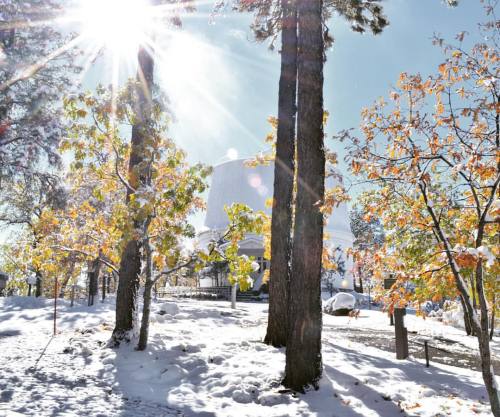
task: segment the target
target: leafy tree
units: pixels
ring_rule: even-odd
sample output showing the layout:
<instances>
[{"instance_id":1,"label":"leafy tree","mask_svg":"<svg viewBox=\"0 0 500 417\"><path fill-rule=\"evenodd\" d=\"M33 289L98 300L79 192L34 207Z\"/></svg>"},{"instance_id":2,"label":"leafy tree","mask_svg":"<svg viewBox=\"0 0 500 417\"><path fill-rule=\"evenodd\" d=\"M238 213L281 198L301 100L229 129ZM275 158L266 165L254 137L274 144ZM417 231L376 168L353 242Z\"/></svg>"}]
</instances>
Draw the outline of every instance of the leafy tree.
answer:
<instances>
[{"instance_id":1,"label":"leafy tree","mask_svg":"<svg viewBox=\"0 0 500 417\"><path fill-rule=\"evenodd\" d=\"M388 241L396 244L389 254L393 261L392 269L400 277L410 274L418 275L432 291L445 291L447 287L454 288L461 298L469 322L478 340L483 376L494 416L500 416L500 399L493 372L489 339L489 317L490 307L487 290L498 292L498 237L500 169L498 154L500 133L498 108L500 101L498 78L498 22L494 21L480 26L482 41L467 50L463 45L464 33L457 35L457 45L446 44L443 39L436 38L435 43L442 46L446 59L439 67L436 74L425 79L418 75L401 74L397 89L391 93L389 101L381 99L362 113L364 139L350 138L350 161L353 172L378 186L372 197L371 213L382 218L387 230L402 230L398 234L399 243L389 235ZM480 314L474 307L473 297L477 299ZM401 258L398 251L408 245Z\"/></svg>"},{"instance_id":2,"label":"leafy tree","mask_svg":"<svg viewBox=\"0 0 500 417\"><path fill-rule=\"evenodd\" d=\"M360 291L363 292L363 284L365 280L368 285L371 285L371 277L373 273L373 269L372 265L373 259L373 253L379 249L383 245L385 238L384 229L379 219L372 216L365 216L365 211L362 207L356 206L350 211L350 227L355 238L353 246L353 251L352 255L354 260L354 277L358 277ZM362 206L364 202L361 197L360 201Z\"/></svg>"},{"instance_id":3,"label":"leafy tree","mask_svg":"<svg viewBox=\"0 0 500 417\"><path fill-rule=\"evenodd\" d=\"M39 206L40 193L57 192L58 185L57 172L60 167L60 157L57 151L58 144L64 133L64 122L61 109L62 96L75 84L74 75L80 69L73 64L71 57L77 52L64 45L72 45L66 37L52 25L35 23L50 21L60 9L62 3L58 0L7 0L2 2L2 9L0 13L0 192L2 196L2 203L0 207L0 221L10 225L15 224L29 224L34 213L30 212L30 208Z\"/></svg>"},{"instance_id":4,"label":"leafy tree","mask_svg":"<svg viewBox=\"0 0 500 417\"><path fill-rule=\"evenodd\" d=\"M356 206L350 211L350 227L353 233L355 239L354 244L354 248L377 247L381 247L384 242L385 236L383 227L379 219L371 216L367 218L365 217L364 212L360 207Z\"/></svg>"},{"instance_id":5,"label":"leafy tree","mask_svg":"<svg viewBox=\"0 0 500 417\"><path fill-rule=\"evenodd\" d=\"M159 102L155 100L150 101L149 119L140 132L142 143L135 143L144 158L130 169L131 159L135 157L134 148L125 141L121 132L128 127L137 126L137 96L141 81L132 81L120 93L113 93L106 89L98 88L96 96L84 94L66 99L66 107L73 122L70 137L63 145L64 149L73 151L75 156L73 167L92 189L91 195L105 206L95 211L94 218L102 224L109 233L102 242L99 238L82 240L92 244L92 248L80 248L80 253L91 253L103 261L107 260L121 265L115 269L123 271L125 259L123 253L130 249L132 241L146 250L137 252L139 267L143 261L147 267L144 275L147 286L146 294L150 294L153 269L161 271L166 268L175 267L181 256L181 237L194 237L194 230L187 220L189 214L204 206L199 194L206 188L205 178L211 170L201 165L188 166L185 156L165 134L168 121ZM128 292L127 297L132 295L133 307L131 311L124 305L117 306L118 316L123 312L132 322L132 327L129 331L134 329L137 289L142 268L138 268L136 280L128 283L134 287L124 286L122 277L122 291ZM118 334L113 339L116 343L122 336L131 341L133 334ZM120 317L116 325L118 329L126 318ZM146 183L140 182L140 177L147 174ZM83 223L92 225L86 218ZM148 169L145 174L139 169ZM85 233L92 233L93 227ZM87 122L90 116L92 123ZM118 241L121 245L113 245Z\"/></svg>"}]
</instances>

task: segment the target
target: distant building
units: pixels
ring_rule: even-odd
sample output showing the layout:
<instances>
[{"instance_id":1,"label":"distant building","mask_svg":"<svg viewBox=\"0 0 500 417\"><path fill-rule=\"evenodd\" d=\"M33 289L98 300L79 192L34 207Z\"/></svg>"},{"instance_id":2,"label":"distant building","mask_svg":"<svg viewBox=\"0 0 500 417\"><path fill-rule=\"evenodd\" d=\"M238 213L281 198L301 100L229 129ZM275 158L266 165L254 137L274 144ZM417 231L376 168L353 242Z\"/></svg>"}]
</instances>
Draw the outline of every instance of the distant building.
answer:
<instances>
[{"instance_id":1,"label":"distant building","mask_svg":"<svg viewBox=\"0 0 500 417\"><path fill-rule=\"evenodd\" d=\"M271 215L271 211L265 204L266 200L273 197L274 163L267 166L247 167L243 159L225 162L214 167L207 205L206 217L204 223L205 229L198 234L198 244L205 249L212 240L218 240L225 230L228 224L228 219L223 207L236 202L246 204L254 210L261 210ZM334 249L340 247L344 253L343 257L345 274L330 274L330 284L337 288L353 289L352 260L345 256L345 251L353 245L354 237L350 228L347 204L342 204L335 208L325 227L325 234L329 236L325 244ZM240 249L239 253L254 257L259 264L260 268L254 275L254 283L253 290L258 291L262 285L262 278L265 270L269 268L269 261L263 258L264 249L262 236L252 234L247 236L240 244ZM208 287L224 285L228 285L227 274L222 271L217 271L217 265L213 268L206 268L200 272L199 287ZM326 182L326 188L332 188L338 185L338 181L329 177Z\"/></svg>"}]
</instances>

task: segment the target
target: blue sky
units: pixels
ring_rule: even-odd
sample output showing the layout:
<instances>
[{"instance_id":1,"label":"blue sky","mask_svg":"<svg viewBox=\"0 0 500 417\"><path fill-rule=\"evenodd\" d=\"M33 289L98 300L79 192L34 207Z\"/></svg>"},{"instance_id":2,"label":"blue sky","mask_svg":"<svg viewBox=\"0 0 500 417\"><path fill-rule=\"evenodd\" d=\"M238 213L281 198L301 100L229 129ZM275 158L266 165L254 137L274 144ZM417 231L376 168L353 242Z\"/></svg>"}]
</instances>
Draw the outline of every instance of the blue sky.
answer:
<instances>
[{"instance_id":1,"label":"blue sky","mask_svg":"<svg viewBox=\"0 0 500 417\"><path fill-rule=\"evenodd\" d=\"M212 21L208 17L209 7L201 7L200 12L184 19L183 28L174 38L161 43L162 58L158 64L158 81L170 98L172 110L175 118L169 134L181 148L186 150L191 161L215 164L227 160L228 149L236 150L239 156L247 157L267 149L264 139L270 128L266 118L277 113L277 91L279 75L279 55L277 51L270 51L267 44L255 43L249 28L251 16L228 12ZM437 33L451 41L458 32L465 30L471 33L471 39L478 40L477 23L485 20L484 11L479 0L462 0L457 8L450 8L442 0L386 0L383 5L390 24L380 36L354 34L342 18L335 18L328 24L336 42L329 51L324 73L325 79L325 109L331 113L327 128L327 145L343 157L343 145L331 140L332 134L342 129L358 126L360 110L379 97L388 93L402 71L426 74L432 73L443 60L440 49L432 45L432 34ZM110 82L110 57L97 61L84 78L84 86L91 89L99 82L106 84ZM134 69L123 68L122 78L133 75ZM202 226L203 214L193 218L196 227Z\"/></svg>"},{"instance_id":2,"label":"blue sky","mask_svg":"<svg viewBox=\"0 0 500 417\"><path fill-rule=\"evenodd\" d=\"M206 15L209 9L201 8L200 13L184 19L183 28L176 40L164 44L158 72L159 83L171 99L171 107L176 119L171 127L170 135L188 152L190 160L214 164L225 160L228 149L235 148L241 156L250 156L266 148L264 137L270 130L266 118L277 113L277 91L279 75L279 55L277 51L270 51L266 44L255 42L249 29L251 16L229 12L211 22ZM336 41L329 51L325 71L325 108L331 115L327 128L329 135L341 129L358 126L360 110L379 97L388 93L402 71L429 74L444 60L439 49L431 44L432 34L437 33L450 40L460 31L465 30L477 37L477 23L485 19L480 0L462 0L458 7L450 8L442 0L386 0L383 5L390 24L380 36L354 34L342 18L333 18L329 25ZM110 66L101 61L87 76L86 85L91 87L97 80L109 82ZM326 144L342 154L342 146L328 139Z\"/></svg>"},{"instance_id":3,"label":"blue sky","mask_svg":"<svg viewBox=\"0 0 500 417\"><path fill-rule=\"evenodd\" d=\"M187 19L184 24L184 32L192 34L203 42L214 46L209 52L209 63L204 63L204 53L194 62L200 69L203 81L208 86L208 94L215 96L215 103L202 95L199 100L189 95L193 92L182 93L183 87L176 78L166 79L163 85L167 93L173 89L173 110L178 115L171 132L176 142L187 151L191 160L215 164L226 160L228 149L235 148L240 156L250 156L267 148L264 139L270 129L266 118L277 113L277 91L279 75L279 54L254 41L248 28L251 17L229 14L210 24L199 18ZM463 0L459 7L451 8L439 0L389 0L384 2L385 11L390 23L382 35L375 36L368 34L362 35L353 32L341 18L334 18L329 25L335 37L335 43L329 52L325 70L325 108L331 113L327 128L327 146L338 152L342 159L343 145L331 139L332 134L342 129L358 126L360 110L382 95L387 95L402 70L411 73L419 72L424 75L434 72L443 59L440 49L432 44L432 35L438 33L451 41L459 31L466 30L477 40L477 23L484 20L484 12L479 1ZM176 112L176 102L187 104L188 112L181 103L182 110ZM194 219L197 226L201 225L202 215Z\"/></svg>"},{"instance_id":4,"label":"blue sky","mask_svg":"<svg viewBox=\"0 0 500 417\"><path fill-rule=\"evenodd\" d=\"M439 49L432 45L431 38L436 31L449 39L463 29L475 34L477 22L483 20L483 12L479 1L465 0L456 8L450 8L439 0L387 0L384 5L390 24L383 34L378 36L354 34L343 20L336 18L329 24L336 40L333 48L329 51L324 73L325 77L325 107L331 114L327 130L330 134L341 129L358 126L360 109L382 95L386 95L401 71L431 73L443 59ZM217 163L224 159L228 148L235 148L244 157L265 149L264 138L269 129L266 118L277 113L277 91L279 72L279 54L268 50L266 45L253 42L248 28L249 17L230 15L216 20L214 26L197 19L185 21L184 30L215 46L216 64L213 68L205 68L206 77L221 106L230 116L210 106L209 102L204 103L205 113L198 115L202 118L208 115L215 118L215 124L204 129L196 122L197 115L178 114L178 120L173 126L172 133L179 145L185 148L193 160L201 160L208 163ZM342 154L341 146L328 139L327 144ZM166 80L165 87L168 94L169 84Z\"/></svg>"}]
</instances>

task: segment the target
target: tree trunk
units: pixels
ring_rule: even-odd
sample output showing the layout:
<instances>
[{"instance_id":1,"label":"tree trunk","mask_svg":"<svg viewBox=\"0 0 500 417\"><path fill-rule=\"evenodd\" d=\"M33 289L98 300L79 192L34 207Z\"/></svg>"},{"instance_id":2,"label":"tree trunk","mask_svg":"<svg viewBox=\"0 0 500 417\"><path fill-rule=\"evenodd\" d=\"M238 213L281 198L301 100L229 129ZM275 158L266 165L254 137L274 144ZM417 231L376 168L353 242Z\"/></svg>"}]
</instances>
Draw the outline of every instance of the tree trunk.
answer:
<instances>
[{"instance_id":1,"label":"tree trunk","mask_svg":"<svg viewBox=\"0 0 500 417\"><path fill-rule=\"evenodd\" d=\"M70 306L72 307L74 306L75 290L75 285L74 283L71 287L71 302Z\"/></svg>"},{"instance_id":2,"label":"tree trunk","mask_svg":"<svg viewBox=\"0 0 500 417\"><path fill-rule=\"evenodd\" d=\"M476 330L478 338L481 358L481 363L483 379L487 390L493 415L496 417L500 417L500 392L496 383L495 377L491 360L491 351L490 347L488 306L484 290L483 281L483 270L482 261L479 259L476 269L476 292L479 300L479 304L481 313L480 318L480 329Z\"/></svg>"},{"instance_id":3,"label":"tree trunk","mask_svg":"<svg viewBox=\"0 0 500 417\"><path fill-rule=\"evenodd\" d=\"M99 258L95 258L90 265L90 270L88 274L89 278L89 287L88 306L94 305L95 296L97 295L98 291L98 282L101 269L101 263Z\"/></svg>"},{"instance_id":4,"label":"tree trunk","mask_svg":"<svg viewBox=\"0 0 500 417\"><path fill-rule=\"evenodd\" d=\"M103 275L102 278L102 296L101 301L104 302L106 297L106 280L108 279L107 275Z\"/></svg>"},{"instance_id":5,"label":"tree trunk","mask_svg":"<svg viewBox=\"0 0 500 417\"><path fill-rule=\"evenodd\" d=\"M466 333L468 336L472 334L472 327L469 316L468 316L466 308L465 302L462 296L460 296L460 299L462 307L464 319L464 325Z\"/></svg>"},{"instance_id":6,"label":"tree trunk","mask_svg":"<svg viewBox=\"0 0 500 417\"><path fill-rule=\"evenodd\" d=\"M297 9L295 0L282 0L283 17L281 63L281 72L279 84L278 123L277 131L276 152L274 171L274 187L271 232L271 257L269 289L269 307L267 333L264 342L273 346L278 347L285 346L287 337L288 289L290 274L291 244L293 193L294 179L296 102L297 76Z\"/></svg>"},{"instance_id":7,"label":"tree trunk","mask_svg":"<svg viewBox=\"0 0 500 417\"><path fill-rule=\"evenodd\" d=\"M492 307L491 319L490 330L490 335L489 337L491 342L493 340L495 327L495 323L496 303L496 295L495 293L493 294Z\"/></svg>"},{"instance_id":8,"label":"tree trunk","mask_svg":"<svg viewBox=\"0 0 500 417\"><path fill-rule=\"evenodd\" d=\"M151 104L153 84L154 60L152 56L145 48L141 47L138 54L137 86L136 90L137 100L135 111L136 121L132 128L131 145L131 151L129 163L129 182L132 188L136 189L141 185L150 183L150 169L144 158L145 144L148 134L148 127L150 123L152 108ZM129 341L133 335L137 316L137 295L139 287L139 275L141 271L141 249L140 238L133 235L125 245L121 256L116 304L116 322L112 337L112 344L117 345L123 340ZM145 231L145 222L135 219L131 228L132 229ZM129 202L134 190L127 190L127 202Z\"/></svg>"},{"instance_id":9,"label":"tree trunk","mask_svg":"<svg viewBox=\"0 0 500 417\"><path fill-rule=\"evenodd\" d=\"M73 275L76 262L74 260L70 260L70 267L68 273L64 279L61 285L61 287L59 293L59 298L64 298L64 294L68 283L72 277Z\"/></svg>"},{"instance_id":10,"label":"tree trunk","mask_svg":"<svg viewBox=\"0 0 500 417\"><path fill-rule=\"evenodd\" d=\"M237 289L237 285L236 283L231 286L231 307L232 309L236 309L236 303Z\"/></svg>"},{"instance_id":11,"label":"tree trunk","mask_svg":"<svg viewBox=\"0 0 500 417\"><path fill-rule=\"evenodd\" d=\"M323 237L323 216L320 210L324 198L325 156L323 140L323 54L322 0L299 0L298 5L298 99L297 126L297 190L292 258L292 267L289 291L289 331L287 343L284 386L300 392L310 384L317 389L322 370L321 345L322 316L321 303L321 281Z\"/></svg>"},{"instance_id":12,"label":"tree trunk","mask_svg":"<svg viewBox=\"0 0 500 417\"><path fill-rule=\"evenodd\" d=\"M151 305L151 295L154 282L152 275L152 251L151 246L148 239L146 240L144 249L145 253L146 270L145 273L145 286L143 298L143 308L141 325L137 350L145 350L147 346L149 331L149 325Z\"/></svg>"},{"instance_id":13,"label":"tree trunk","mask_svg":"<svg viewBox=\"0 0 500 417\"><path fill-rule=\"evenodd\" d=\"M39 298L42 294L42 275L40 271L36 271L36 280L35 293L35 297Z\"/></svg>"}]
</instances>

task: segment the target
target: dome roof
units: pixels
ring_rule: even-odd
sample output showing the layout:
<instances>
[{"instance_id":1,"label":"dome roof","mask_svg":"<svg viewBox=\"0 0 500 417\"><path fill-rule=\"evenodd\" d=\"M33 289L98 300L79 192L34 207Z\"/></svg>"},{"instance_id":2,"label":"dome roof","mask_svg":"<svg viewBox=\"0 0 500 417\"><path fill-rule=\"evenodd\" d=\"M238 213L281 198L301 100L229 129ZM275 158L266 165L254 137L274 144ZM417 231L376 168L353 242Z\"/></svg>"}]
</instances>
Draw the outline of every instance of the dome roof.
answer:
<instances>
[{"instance_id":1,"label":"dome roof","mask_svg":"<svg viewBox=\"0 0 500 417\"><path fill-rule=\"evenodd\" d=\"M227 215L224 210L225 205L230 205L235 202L246 204L254 210L261 210L270 215L271 211L265 204L266 200L273 197L274 169L274 164L263 166L249 167L245 165L246 160L239 159L225 162L215 166L213 171L211 185L208 198L205 225L208 229L215 230L224 229L228 223ZM331 235L341 236L352 243L353 237L350 229L347 205L342 203L338 208L335 208L326 225L325 231ZM338 185L338 180L330 176L326 181L326 188L332 188Z\"/></svg>"}]
</instances>

